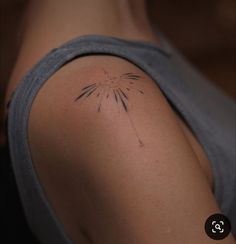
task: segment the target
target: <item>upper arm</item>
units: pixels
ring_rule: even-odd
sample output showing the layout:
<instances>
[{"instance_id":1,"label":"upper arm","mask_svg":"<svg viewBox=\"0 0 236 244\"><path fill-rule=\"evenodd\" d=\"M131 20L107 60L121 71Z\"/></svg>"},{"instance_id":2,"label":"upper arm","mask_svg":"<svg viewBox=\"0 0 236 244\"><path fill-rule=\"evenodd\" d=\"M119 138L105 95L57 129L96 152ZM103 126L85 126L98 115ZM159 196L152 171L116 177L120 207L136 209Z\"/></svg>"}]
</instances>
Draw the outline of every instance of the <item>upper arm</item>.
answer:
<instances>
[{"instance_id":1,"label":"upper arm","mask_svg":"<svg viewBox=\"0 0 236 244\"><path fill-rule=\"evenodd\" d=\"M40 91L33 105L30 117L29 135L34 162L40 179L48 198L66 229L76 240L75 233L82 226L87 230L94 243L141 243L210 243L211 241L204 231L204 225L207 218L212 214L220 211L208 184L202 172L196 157L177 122L173 112L159 89L155 84L145 73L135 66L121 59L112 57L87 57L65 67L51 78ZM227 237L223 243L230 243Z\"/></svg>"}]
</instances>

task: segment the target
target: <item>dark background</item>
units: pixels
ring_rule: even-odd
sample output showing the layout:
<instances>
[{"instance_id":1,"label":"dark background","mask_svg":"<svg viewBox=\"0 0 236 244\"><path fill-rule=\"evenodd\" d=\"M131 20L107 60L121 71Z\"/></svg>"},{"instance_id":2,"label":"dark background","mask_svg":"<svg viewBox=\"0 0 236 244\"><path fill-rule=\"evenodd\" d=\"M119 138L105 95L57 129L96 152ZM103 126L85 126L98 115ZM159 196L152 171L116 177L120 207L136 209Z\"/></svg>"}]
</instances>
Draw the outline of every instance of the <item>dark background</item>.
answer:
<instances>
[{"instance_id":1,"label":"dark background","mask_svg":"<svg viewBox=\"0 0 236 244\"><path fill-rule=\"evenodd\" d=\"M176 1L172 0L154 0L150 1L153 7L149 9L153 20L159 25L161 29L169 38L195 66L213 82L218 85L230 95L236 98L236 88L235 84L236 80L235 64L236 58L235 54L236 48L236 0L194 0L190 1L184 0L180 0Z\"/></svg>"}]
</instances>

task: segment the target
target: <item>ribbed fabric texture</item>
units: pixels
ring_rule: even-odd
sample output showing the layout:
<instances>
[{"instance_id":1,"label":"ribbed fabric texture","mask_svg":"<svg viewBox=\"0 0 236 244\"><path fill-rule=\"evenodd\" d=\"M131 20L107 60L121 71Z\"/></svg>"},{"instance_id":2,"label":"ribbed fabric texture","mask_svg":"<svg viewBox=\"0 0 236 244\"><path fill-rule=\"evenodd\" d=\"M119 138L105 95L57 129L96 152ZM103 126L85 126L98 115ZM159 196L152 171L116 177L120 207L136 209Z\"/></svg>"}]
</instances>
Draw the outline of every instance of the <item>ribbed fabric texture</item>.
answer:
<instances>
[{"instance_id":1,"label":"ribbed fabric texture","mask_svg":"<svg viewBox=\"0 0 236 244\"><path fill-rule=\"evenodd\" d=\"M215 182L214 187L214 194L222 213L230 219L232 227L232 232L236 239L236 157L235 153L236 143L236 134L235 130L236 120L235 102L196 71L161 34L161 47L147 42L126 40L107 36L90 35L77 38L64 44L58 48L54 49L44 57L26 74L17 87L10 103L8 117L8 142L13 169L27 221L32 231L42 243L47 244L51 243L62 244L72 243L57 218L44 193L36 173L31 157L27 134L28 120L32 103L40 89L51 76L65 64L86 55L103 54L111 55L126 59L140 68L149 75L161 90L171 105L186 122L203 147L209 158L212 168Z\"/></svg>"}]
</instances>

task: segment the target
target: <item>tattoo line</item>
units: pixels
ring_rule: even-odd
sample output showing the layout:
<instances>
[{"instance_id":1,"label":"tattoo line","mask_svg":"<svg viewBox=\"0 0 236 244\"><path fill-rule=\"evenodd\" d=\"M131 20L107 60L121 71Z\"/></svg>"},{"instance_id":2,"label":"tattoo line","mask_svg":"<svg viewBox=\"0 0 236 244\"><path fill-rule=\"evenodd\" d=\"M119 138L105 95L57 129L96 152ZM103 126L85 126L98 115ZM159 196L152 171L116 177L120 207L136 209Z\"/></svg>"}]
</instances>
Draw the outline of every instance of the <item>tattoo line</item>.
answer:
<instances>
[{"instance_id":1,"label":"tattoo line","mask_svg":"<svg viewBox=\"0 0 236 244\"><path fill-rule=\"evenodd\" d=\"M110 94L110 89L114 96L110 96L114 98L117 104L121 103L122 106L124 110L127 114L131 125L135 132L135 134L138 139L138 140L140 147L144 145L138 134L136 127L135 128L134 123L130 116L128 107L129 97L127 93L131 91L131 90L135 90L139 92L141 94L145 94L142 90L132 87L134 84L134 80L138 80L142 77L138 75L131 72L125 73L119 76L110 76L108 72L103 68L102 68L105 78L103 81L99 82L93 83L81 89L81 91L80 95L76 97L75 102L79 100L85 101L81 99L84 98L88 98L90 95L95 94L95 95L98 99L100 95L99 104L97 110L97 112L101 112L102 103L104 99L104 95L108 100Z\"/></svg>"}]
</instances>

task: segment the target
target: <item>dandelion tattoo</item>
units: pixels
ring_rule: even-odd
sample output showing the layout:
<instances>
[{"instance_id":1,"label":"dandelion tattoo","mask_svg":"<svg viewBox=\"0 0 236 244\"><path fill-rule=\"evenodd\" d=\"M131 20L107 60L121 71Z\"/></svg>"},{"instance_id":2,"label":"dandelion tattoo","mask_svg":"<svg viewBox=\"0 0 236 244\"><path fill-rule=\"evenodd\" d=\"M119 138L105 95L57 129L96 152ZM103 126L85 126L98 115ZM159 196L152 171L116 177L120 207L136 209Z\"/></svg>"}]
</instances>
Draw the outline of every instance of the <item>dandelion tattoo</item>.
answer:
<instances>
[{"instance_id":1,"label":"dandelion tattoo","mask_svg":"<svg viewBox=\"0 0 236 244\"><path fill-rule=\"evenodd\" d=\"M144 145L139 136L136 128L134 125L133 121L130 117L128 103L129 105L129 94L128 94L131 90L135 90L141 94L145 94L141 89L137 89L134 85L136 80L138 80L142 77L138 75L131 72L123 74L119 76L110 76L108 72L104 69L102 69L105 77L102 81L93 83L89 85L82 88L80 94L74 101L76 102L83 101L87 98L92 95L96 96L99 100L98 103L97 112L101 112L102 108L102 102L106 99L114 99L118 106L120 103L121 105L128 116L131 125L134 130L140 146Z\"/></svg>"}]
</instances>

